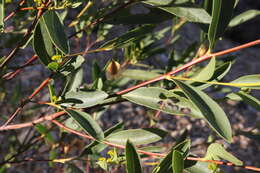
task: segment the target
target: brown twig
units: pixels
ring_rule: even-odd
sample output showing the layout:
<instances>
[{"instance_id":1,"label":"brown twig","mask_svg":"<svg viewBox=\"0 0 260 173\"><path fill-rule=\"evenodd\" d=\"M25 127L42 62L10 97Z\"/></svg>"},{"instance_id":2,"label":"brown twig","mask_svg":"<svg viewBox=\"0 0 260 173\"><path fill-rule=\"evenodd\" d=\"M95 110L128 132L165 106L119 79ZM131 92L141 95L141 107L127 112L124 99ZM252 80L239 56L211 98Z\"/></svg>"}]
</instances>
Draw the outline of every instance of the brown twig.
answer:
<instances>
[{"instance_id":1,"label":"brown twig","mask_svg":"<svg viewBox=\"0 0 260 173\"><path fill-rule=\"evenodd\" d=\"M251 166L240 166L234 165L234 164L230 162L226 162L214 160L206 160L202 158L190 157L185 158L188 160L190 160L204 162L213 163L219 165L225 165L229 166L240 167L246 169L257 171L259 171L260 173L260 168L255 167ZM96 139L91 136L87 135L80 132L67 127L64 125L55 120L52 120L52 122L61 128L65 129L66 130L71 133L75 134L84 138L92 140L94 140ZM138 149L137 148L137 152L143 154L155 157L165 157L166 155L167 154L158 153L154 153L145 151ZM125 149L125 146L116 144L107 141L103 141L101 142L112 147L120 148L121 149Z\"/></svg>"}]
</instances>

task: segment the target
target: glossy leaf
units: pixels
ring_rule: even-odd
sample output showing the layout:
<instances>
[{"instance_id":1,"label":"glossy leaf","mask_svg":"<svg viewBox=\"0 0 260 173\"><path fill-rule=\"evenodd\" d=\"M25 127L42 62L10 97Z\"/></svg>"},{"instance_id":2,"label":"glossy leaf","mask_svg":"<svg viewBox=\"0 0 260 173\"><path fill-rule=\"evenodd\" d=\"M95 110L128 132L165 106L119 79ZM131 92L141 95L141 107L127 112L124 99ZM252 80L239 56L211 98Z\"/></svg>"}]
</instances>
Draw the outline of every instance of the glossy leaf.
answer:
<instances>
[{"instance_id":1,"label":"glossy leaf","mask_svg":"<svg viewBox=\"0 0 260 173\"><path fill-rule=\"evenodd\" d=\"M184 168L184 158L182 153L177 150L174 150L172 154L172 167L173 173L182 173Z\"/></svg>"},{"instance_id":2,"label":"glossy leaf","mask_svg":"<svg viewBox=\"0 0 260 173\"><path fill-rule=\"evenodd\" d=\"M100 47L102 48L106 48L110 50L110 49L122 47L126 46L135 41L140 40L140 38L143 38L146 34L151 33L154 28L154 26L152 25L144 25L146 26L139 27L129 31L126 33L118 37L107 42Z\"/></svg>"},{"instance_id":3,"label":"glossy leaf","mask_svg":"<svg viewBox=\"0 0 260 173\"><path fill-rule=\"evenodd\" d=\"M203 92L200 90L182 82L177 80L173 80L183 91L198 108L199 108L206 120L214 131L230 143L232 140L232 133L231 126L227 117L225 113L219 105L207 95Z\"/></svg>"},{"instance_id":4,"label":"glossy leaf","mask_svg":"<svg viewBox=\"0 0 260 173\"><path fill-rule=\"evenodd\" d=\"M212 20L209 27L208 33L208 37L210 44L210 49L213 49L215 45L216 40L223 35L230 21L233 14L234 4L235 6L235 0L213 0L212 15Z\"/></svg>"},{"instance_id":5,"label":"glossy leaf","mask_svg":"<svg viewBox=\"0 0 260 173\"><path fill-rule=\"evenodd\" d=\"M52 62L51 58L54 54L53 46L49 36L44 26L43 27L42 19L41 19L36 26L36 28L33 35L33 48L36 54L41 62L42 63L46 66L50 63Z\"/></svg>"},{"instance_id":6,"label":"glossy leaf","mask_svg":"<svg viewBox=\"0 0 260 173\"><path fill-rule=\"evenodd\" d=\"M234 27L248 21L249 20L250 20L258 16L259 14L260 16L260 10L248 10L244 12L235 17L230 21L229 26L230 27Z\"/></svg>"},{"instance_id":7,"label":"glossy leaf","mask_svg":"<svg viewBox=\"0 0 260 173\"><path fill-rule=\"evenodd\" d=\"M234 156L225 150L225 148L221 145L217 143L214 143L210 145L207 150L207 155L206 153L205 159L211 160L212 159L216 160L223 159L231 162L235 164L236 165L240 166L243 165L243 162L239 160Z\"/></svg>"},{"instance_id":8,"label":"glossy leaf","mask_svg":"<svg viewBox=\"0 0 260 173\"><path fill-rule=\"evenodd\" d=\"M201 118L202 116L201 112L188 100L185 98L166 90L162 88L151 87L147 88L144 87L137 89L122 96L124 98L134 103L148 107L153 109L158 110L174 115L189 115L197 118Z\"/></svg>"},{"instance_id":9,"label":"glossy leaf","mask_svg":"<svg viewBox=\"0 0 260 173\"><path fill-rule=\"evenodd\" d=\"M133 144L130 140L127 140L125 149L126 163L126 168L128 173L142 173L142 170L139 156Z\"/></svg>"},{"instance_id":10,"label":"glossy leaf","mask_svg":"<svg viewBox=\"0 0 260 173\"><path fill-rule=\"evenodd\" d=\"M260 74L255 74L253 75L249 75L243 76L231 82L232 83L236 84L236 83L240 84L244 84L243 88L244 87L245 88L256 89L260 89Z\"/></svg>"},{"instance_id":11,"label":"glossy leaf","mask_svg":"<svg viewBox=\"0 0 260 173\"><path fill-rule=\"evenodd\" d=\"M161 6L161 4L156 2L155 3L150 1L150 2L145 1L144 3L149 4L154 6L154 5L160 9L177 16L186 20L190 22L205 23L210 23L211 19L210 15L202 8L197 7L193 5L186 5L188 4L180 5L182 4L176 5L172 5L166 6L168 5Z\"/></svg>"},{"instance_id":12,"label":"glossy leaf","mask_svg":"<svg viewBox=\"0 0 260 173\"><path fill-rule=\"evenodd\" d=\"M0 31L1 33L4 29L4 23L5 11L4 13L5 7L5 0L0 0Z\"/></svg>"},{"instance_id":13,"label":"glossy leaf","mask_svg":"<svg viewBox=\"0 0 260 173\"><path fill-rule=\"evenodd\" d=\"M107 141L117 144L121 145L125 145L127 140L129 140L135 144L136 145L143 144L147 144L155 142L161 140L166 134L166 132L162 130L158 129L146 128L148 129L133 129L121 131L114 133L113 133L107 137L106 138Z\"/></svg>"},{"instance_id":14,"label":"glossy leaf","mask_svg":"<svg viewBox=\"0 0 260 173\"><path fill-rule=\"evenodd\" d=\"M108 94L103 91L85 91L81 90L79 91L70 91L66 93L64 97L66 99L64 100L63 100L61 105L67 107L81 108L85 108L90 107L96 105L100 103L106 98L108 97Z\"/></svg>"},{"instance_id":15,"label":"glossy leaf","mask_svg":"<svg viewBox=\"0 0 260 173\"><path fill-rule=\"evenodd\" d=\"M128 69L124 71L124 73L123 71L121 75L124 77L126 77L137 80L148 80L159 76L161 74L156 73L156 72L144 70L136 69Z\"/></svg>"},{"instance_id":16,"label":"glossy leaf","mask_svg":"<svg viewBox=\"0 0 260 173\"><path fill-rule=\"evenodd\" d=\"M50 37L53 43L59 50L65 54L68 54L69 52L69 43L66 35L64 29L64 27L58 15L55 11L51 10L46 11L43 16L43 21Z\"/></svg>"},{"instance_id":17,"label":"glossy leaf","mask_svg":"<svg viewBox=\"0 0 260 173\"><path fill-rule=\"evenodd\" d=\"M104 134L101 128L95 120L88 114L87 113L75 110L71 110L67 109L65 111L77 122L79 126L81 126L83 130L96 139L100 141L102 141L104 138Z\"/></svg>"}]
</instances>

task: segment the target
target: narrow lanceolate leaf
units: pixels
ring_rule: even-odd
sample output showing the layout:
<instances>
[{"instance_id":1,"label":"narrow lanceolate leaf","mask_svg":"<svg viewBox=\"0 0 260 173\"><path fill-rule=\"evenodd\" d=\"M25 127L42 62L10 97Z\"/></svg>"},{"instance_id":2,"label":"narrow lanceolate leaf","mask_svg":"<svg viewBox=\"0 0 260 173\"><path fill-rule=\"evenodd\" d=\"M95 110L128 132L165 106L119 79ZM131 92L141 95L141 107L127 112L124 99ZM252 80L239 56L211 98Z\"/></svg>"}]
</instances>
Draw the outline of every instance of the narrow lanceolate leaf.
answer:
<instances>
[{"instance_id":1,"label":"narrow lanceolate leaf","mask_svg":"<svg viewBox=\"0 0 260 173\"><path fill-rule=\"evenodd\" d=\"M121 145L125 145L128 139L132 141L135 145L146 144L152 143L158 141L162 139L166 133L163 130L157 129L156 130L151 128L149 129L133 129L121 131L114 133L113 133L107 137L106 138L107 141L117 144Z\"/></svg>"},{"instance_id":2,"label":"narrow lanceolate leaf","mask_svg":"<svg viewBox=\"0 0 260 173\"><path fill-rule=\"evenodd\" d=\"M212 144L208 147L207 152L205 159L212 160L210 159L216 160L223 159L231 162L235 164L236 165L240 166L243 165L243 162L238 159L230 153L226 151L224 147L221 145L217 143L214 143Z\"/></svg>"},{"instance_id":3,"label":"narrow lanceolate leaf","mask_svg":"<svg viewBox=\"0 0 260 173\"><path fill-rule=\"evenodd\" d=\"M231 82L231 83L235 84L239 84L243 86L242 87L246 88L255 89L260 89L260 74L252 74L254 75L249 75L243 76Z\"/></svg>"},{"instance_id":4,"label":"narrow lanceolate leaf","mask_svg":"<svg viewBox=\"0 0 260 173\"><path fill-rule=\"evenodd\" d=\"M230 21L232 16L235 3L235 0L213 0L212 15L212 20L210 24L208 33L208 37L210 44L210 49L213 49L215 45L215 43L218 38L222 36L228 25Z\"/></svg>"},{"instance_id":5,"label":"narrow lanceolate leaf","mask_svg":"<svg viewBox=\"0 0 260 173\"><path fill-rule=\"evenodd\" d=\"M172 173L172 162L173 150L178 151L182 154L183 158L186 158L189 152L190 147L191 143L192 142L188 139L185 140L175 145L172 149L160 163L160 164L153 169L152 173Z\"/></svg>"},{"instance_id":6,"label":"narrow lanceolate leaf","mask_svg":"<svg viewBox=\"0 0 260 173\"><path fill-rule=\"evenodd\" d=\"M173 173L182 173L184 168L184 159L183 155L180 151L176 150L174 150L172 154L172 167Z\"/></svg>"},{"instance_id":7,"label":"narrow lanceolate leaf","mask_svg":"<svg viewBox=\"0 0 260 173\"><path fill-rule=\"evenodd\" d=\"M4 7L5 1L6 0L0 0L0 31L1 33L4 29L4 20L5 12L4 14L5 5Z\"/></svg>"},{"instance_id":8,"label":"narrow lanceolate leaf","mask_svg":"<svg viewBox=\"0 0 260 173\"><path fill-rule=\"evenodd\" d=\"M244 102L248 104L257 110L260 111L260 100L259 100L251 95L248 94L242 91L238 91L240 92L234 93L239 96L243 101Z\"/></svg>"},{"instance_id":9,"label":"narrow lanceolate leaf","mask_svg":"<svg viewBox=\"0 0 260 173\"><path fill-rule=\"evenodd\" d=\"M95 120L88 114L87 113L75 110L70 110L66 109L65 111L77 122L79 126L81 126L83 130L96 139L100 141L102 141L104 138L104 134L101 128Z\"/></svg>"},{"instance_id":10,"label":"narrow lanceolate leaf","mask_svg":"<svg viewBox=\"0 0 260 173\"><path fill-rule=\"evenodd\" d=\"M192 116L198 118L202 118L202 114L187 98L183 97L180 96L162 88L151 87L145 88L146 87L142 87L138 89L137 89L122 96L124 98L134 103L148 107L153 109L158 110L174 115L185 115Z\"/></svg>"},{"instance_id":11,"label":"narrow lanceolate leaf","mask_svg":"<svg viewBox=\"0 0 260 173\"><path fill-rule=\"evenodd\" d=\"M85 108L90 107L96 105L100 103L106 98L108 97L108 94L102 91L85 91L79 90L81 91L70 91L65 94L65 100L62 101L61 105L67 107L81 108Z\"/></svg>"},{"instance_id":12,"label":"narrow lanceolate leaf","mask_svg":"<svg viewBox=\"0 0 260 173\"><path fill-rule=\"evenodd\" d=\"M34 32L33 37L33 48L36 54L39 58L41 62L42 63L46 66L50 63L52 62L51 58L54 54L53 45L48 34L46 29L43 24L42 19L38 22L38 23Z\"/></svg>"},{"instance_id":13,"label":"narrow lanceolate leaf","mask_svg":"<svg viewBox=\"0 0 260 173\"><path fill-rule=\"evenodd\" d=\"M229 24L229 27L234 27L248 21L249 20L250 20L258 16L259 14L260 16L260 10L250 10L246 11L240 14L232 19Z\"/></svg>"},{"instance_id":14,"label":"narrow lanceolate leaf","mask_svg":"<svg viewBox=\"0 0 260 173\"><path fill-rule=\"evenodd\" d=\"M197 7L193 5L186 5L188 4L181 5L171 6L173 5L166 6L168 5L163 6L159 5L156 1L156 3L151 2L147 1L149 2L144 1L144 3L152 5L157 7L167 12L177 16L191 22L202 23L210 23L211 19L210 15L202 8Z\"/></svg>"},{"instance_id":15,"label":"narrow lanceolate leaf","mask_svg":"<svg viewBox=\"0 0 260 173\"><path fill-rule=\"evenodd\" d=\"M142 173L142 167L141 169L140 159L138 154L132 142L128 140L127 141L125 150L126 156L126 168L128 173Z\"/></svg>"},{"instance_id":16,"label":"narrow lanceolate leaf","mask_svg":"<svg viewBox=\"0 0 260 173\"><path fill-rule=\"evenodd\" d=\"M214 131L222 137L229 142L233 141L232 140L232 132L230 123L225 113L219 105L206 94L200 90L185 83L177 80L173 80L183 91L198 108L199 108L206 120Z\"/></svg>"},{"instance_id":17,"label":"narrow lanceolate leaf","mask_svg":"<svg viewBox=\"0 0 260 173\"><path fill-rule=\"evenodd\" d=\"M43 16L43 20L46 28L51 39L53 43L59 50L65 54L68 54L69 52L69 43L66 35L64 29L64 27L58 15L55 11L51 10L48 10Z\"/></svg>"}]
</instances>

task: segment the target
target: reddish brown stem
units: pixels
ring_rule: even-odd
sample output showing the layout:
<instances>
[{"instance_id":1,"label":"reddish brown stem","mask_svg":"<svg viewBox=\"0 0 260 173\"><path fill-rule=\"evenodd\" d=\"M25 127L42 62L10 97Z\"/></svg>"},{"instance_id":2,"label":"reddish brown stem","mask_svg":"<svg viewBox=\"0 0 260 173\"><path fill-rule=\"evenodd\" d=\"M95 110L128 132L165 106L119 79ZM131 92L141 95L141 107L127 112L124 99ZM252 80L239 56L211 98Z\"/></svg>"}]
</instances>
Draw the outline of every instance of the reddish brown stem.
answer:
<instances>
[{"instance_id":1,"label":"reddish brown stem","mask_svg":"<svg viewBox=\"0 0 260 173\"><path fill-rule=\"evenodd\" d=\"M6 80L10 80L12 79L22 71L22 69L28 66L32 63L37 59L37 56L35 55L33 56L25 62L25 64L19 67L19 68L12 72L8 73L2 77L2 78Z\"/></svg>"},{"instance_id":2,"label":"reddish brown stem","mask_svg":"<svg viewBox=\"0 0 260 173\"><path fill-rule=\"evenodd\" d=\"M87 135L77 131L69 128L55 120L52 120L53 124L54 123L61 128L62 128L72 133L87 139L94 140L96 139L91 136ZM189 157L185 158L188 160L192 160L196 161L212 163L219 165L236 166L236 165L230 162L226 162L214 160L206 160L202 158ZM137 152L143 154L155 157L165 157L166 155L167 154L158 153L154 153L145 151L138 149L137 148ZM125 149L125 146L116 144L107 141L103 141L101 142L112 147L120 148L121 149ZM251 166L237 166L239 167L256 171L260 171L260 168L258 168Z\"/></svg>"},{"instance_id":3,"label":"reddish brown stem","mask_svg":"<svg viewBox=\"0 0 260 173\"><path fill-rule=\"evenodd\" d=\"M161 76L155 78L141 83L132 87L126 89L118 92L115 94L120 95L121 95L136 89L147 85L164 79L171 75L175 74L192 66L199 63L209 59L213 57L221 56L226 54L234 52L245 48L250 47L255 45L260 44L260 39L259 39L239 46L222 51L199 57L199 58L189 62L178 68L177 68L174 70Z\"/></svg>"},{"instance_id":4,"label":"reddish brown stem","mask_svg":"<svg viewBox=\"0 0 260 173\"><path fill-rule=\"evenodd\" d=\"M5 22L15 15L15 14L19 12L21 7L26 1L25 0L21 0L17 8L7 16L4 18L4 22Z\"/></svg>"},{"instance_id":5,"label":"reddish brown stem","mask_svg":"<svg viewBox=\"0 0 260 173\"><path fill-rule=\"evenodd\" d=\"M36 124L40 123L44 121L51 120L55 119L60 116L66 114L66 112L62 111L49 115L47 115L41 118L34 120L30 122L18 124L13 125L9 125L0 127L0 131L4 131L18 129L28 127L34 126Z\"/></svg>"}]
</instances>

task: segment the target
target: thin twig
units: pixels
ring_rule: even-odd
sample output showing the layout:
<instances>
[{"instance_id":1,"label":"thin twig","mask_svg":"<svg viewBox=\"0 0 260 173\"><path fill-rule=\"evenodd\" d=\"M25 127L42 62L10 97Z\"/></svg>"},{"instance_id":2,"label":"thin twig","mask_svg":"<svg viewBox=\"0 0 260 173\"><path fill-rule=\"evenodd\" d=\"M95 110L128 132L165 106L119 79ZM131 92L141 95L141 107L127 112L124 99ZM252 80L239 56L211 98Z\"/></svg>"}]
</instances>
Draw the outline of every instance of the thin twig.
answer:
<instances>
[{"instance_id":1,"label":"thin twig","mask_svg":"<svg viewBox=\"0 0 260 173\"><path fill-rule=\"evenodd\" d=\"M16 9L7 16L4 18L4 22L6 22L8 20L20 11L22 4L23 6L26 1L27 0L25 0L21 0L19 3L19 4Z\"/></svg>"}]
</instances>

